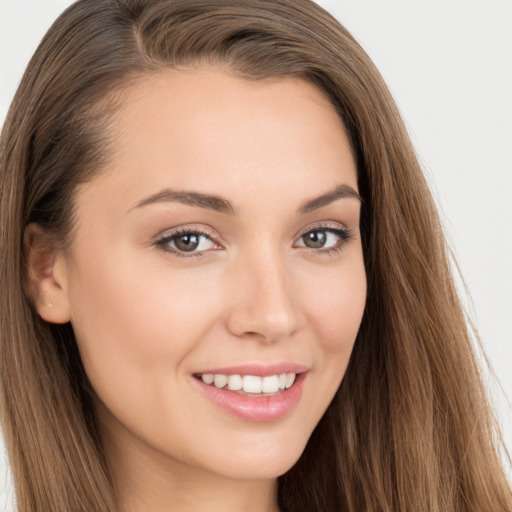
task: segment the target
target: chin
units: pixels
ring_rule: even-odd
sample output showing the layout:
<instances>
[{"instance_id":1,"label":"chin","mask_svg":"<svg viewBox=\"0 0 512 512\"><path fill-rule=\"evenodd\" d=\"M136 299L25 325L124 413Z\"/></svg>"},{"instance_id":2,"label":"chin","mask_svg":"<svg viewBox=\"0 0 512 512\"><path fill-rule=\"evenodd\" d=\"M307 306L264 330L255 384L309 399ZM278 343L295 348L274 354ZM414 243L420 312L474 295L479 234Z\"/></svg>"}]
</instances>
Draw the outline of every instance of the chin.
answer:
<instances>
[{"instance_id":1,"label":"chin","mask_svg":"<svg viewBox=\"0 0 512 512\"><path fill-rule=\"evenodd\" d=\"M217 459L217 472L229 478L244 480L259 480L274 479L288 472L295 464L303 453L309 437L301 440L290 440L286 442L281 441L277 443L273 444L269 442L258 442L256 435L254 442L244 449L236 448L228 454L224 451L222 459ZM221 468L218 464L218 461L224 459Z\"/></svg>"}]
</instances>

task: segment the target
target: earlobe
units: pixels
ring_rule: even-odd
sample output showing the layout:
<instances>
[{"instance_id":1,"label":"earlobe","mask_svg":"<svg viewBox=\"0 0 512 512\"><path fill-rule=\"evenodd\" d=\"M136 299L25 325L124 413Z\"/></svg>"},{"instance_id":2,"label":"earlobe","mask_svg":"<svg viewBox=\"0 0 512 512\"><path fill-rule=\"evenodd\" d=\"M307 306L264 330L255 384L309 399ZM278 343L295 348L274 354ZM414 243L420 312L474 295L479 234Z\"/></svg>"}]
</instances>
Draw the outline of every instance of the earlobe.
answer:
<instances>
[{"instance_id":1,"label":"earlobe","mask_svg":"<svg viewBox=\"0 0 512 512\"><path fill-rule=\"evenodd\" d=\"M67 323L70 319L70 312L68 296L67 269L66 261L63 252L57 248L52 237L40 226L36 224L30 224L26 229L24 235L24 245L26 257L26 272L27 288L33 301L34 306L39 314L45 321L58 324Z\"/></svg>"}]
</instances>

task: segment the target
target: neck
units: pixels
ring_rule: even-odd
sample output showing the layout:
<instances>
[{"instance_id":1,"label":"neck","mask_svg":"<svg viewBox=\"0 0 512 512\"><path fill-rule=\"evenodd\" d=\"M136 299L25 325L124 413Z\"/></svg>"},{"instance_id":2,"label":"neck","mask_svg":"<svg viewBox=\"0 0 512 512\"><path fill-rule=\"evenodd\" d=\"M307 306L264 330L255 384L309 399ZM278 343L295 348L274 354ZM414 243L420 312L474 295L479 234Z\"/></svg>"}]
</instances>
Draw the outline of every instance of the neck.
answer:
<instances>
[{"instance_id":1,"label":"neck","mask_svg":"<svg viewBox=\"0 0 512 512\"><path fill-rule=\"evenodd\" d=\"M196 512L280 512L277 503L277 482L258 481L254 482L248 482L229 480L214 477L208 478L195 476L189 479L181 473L178 478L175 473L166 477L160 473L145 471L143 475L132 475L131 481L117 486L120 491L118 495L121 512L176 512L180 511ZM134 486L134 478L137 482Z\"/></svg>"}]
</instances>

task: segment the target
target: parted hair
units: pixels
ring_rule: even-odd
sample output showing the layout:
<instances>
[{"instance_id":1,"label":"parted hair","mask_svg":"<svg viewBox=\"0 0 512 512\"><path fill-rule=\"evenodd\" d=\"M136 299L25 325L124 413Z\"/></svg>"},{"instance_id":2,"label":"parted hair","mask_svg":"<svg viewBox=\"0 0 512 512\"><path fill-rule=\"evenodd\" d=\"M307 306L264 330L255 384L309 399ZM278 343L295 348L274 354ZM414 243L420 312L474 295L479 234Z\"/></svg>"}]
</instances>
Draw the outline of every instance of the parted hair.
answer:
<instances>
[{"instance_id":1,"label":"parted hair","mask_svg":"<svg viewBox=\"0 0 512 512\"><path fill-rule=\"evenodd\" d=\"M29 223L39 223L64 249L72 242L74 221L74 198L77 187L101 173L110 156L108 127L121 106L123 90L139 79L168 68L178 69L203 64L218 64L246 80L296 77L309 81L325 93L346 127L357 163L359 189L363 199L361 230L369 293L363 319L344 380L297 463L279 479L279 505L284 512L511 512L512 492L503 469L504 447L485 392L475 350L479 340L469 327L452 279L449 252L432 197L397 108L382 78L362 48L341 24L311 0L79 0L68 8L49 29L28 66L4 124L0 142L0 401L2 423L20 512L116 512L118 508L112 475L103 450L91 397L92 390L80 360L71 324L48 324L38 316L27 278L24 232Z\"/></svg>"}]
</instances>

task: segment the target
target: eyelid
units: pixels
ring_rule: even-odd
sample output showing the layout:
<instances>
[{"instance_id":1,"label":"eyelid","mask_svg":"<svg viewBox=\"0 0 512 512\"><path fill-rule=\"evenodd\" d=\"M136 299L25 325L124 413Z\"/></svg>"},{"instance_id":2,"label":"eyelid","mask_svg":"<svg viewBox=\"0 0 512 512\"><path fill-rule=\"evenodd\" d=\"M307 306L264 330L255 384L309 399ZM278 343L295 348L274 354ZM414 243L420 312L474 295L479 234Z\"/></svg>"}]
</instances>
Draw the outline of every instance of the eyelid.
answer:
<instances>
[{"instance_id":1,"label":"eyelid","mask_svg":"<svg viewBox=\"0 0 512 512\"><path fill-rule=\"evenodd\" d=\"M165 238L170 238L179 234L184 233L195 233L203 235L209 238L213 241L216 241L216 239L222 239L213 229L207 226L196 227L192 225L182 225L172 228L168 228L162 231L153 237L153 242L157 242Z\"/></svg>"},{"instance_id":2,"label":"eyelid","mask_svg":"<svg viewBox=\"0 0 512 512\"><path fill-rule=\"evenodd\" d=\"M189 258L206 256L210 251L217 250L224 247L216 240L221 236L210 233L210 229L201 228L190 226L182 226L170 230L166 230L162 232L154 238L153 246L162 251L177 257ZM181 251L168 245L172 240L181 236L191 233L195 234L206 238L212 242L217 248L201 251L192 251L188 253L185 251Z\"/></svg>"},{"instance_id":3,"label":"eyelid","mask_svg":"<svg viewBox=\"0 0 512 512\"><path fill-rule=\"evenodd\" d=\"M331 222L321 222L311 225L304 229L298 237L296 237L296 241L300 240L309 233L317 231L326 231L335 234L340 240L333 246L321 248L312 248L308 247L304 244L299 246L304 248L311 252L322 255L333 255L342 251L350 240L354 238L354 232L343 224L339 223L335 223Z\"/></svg>"},{"instance_id":4,"label":"eyelid","mask_svg":"<svg viewBox=\"0 0 512 512\"><path fill-rule=\"evenodd\" d=\"M350 232L349 228L343 224L338 222L328 221L321 222L313 223L302 229L296 234L295 239L300 238L306 234L311 231L318 230L332 230L339 231Z\"/></svg>"}]
</instances>

